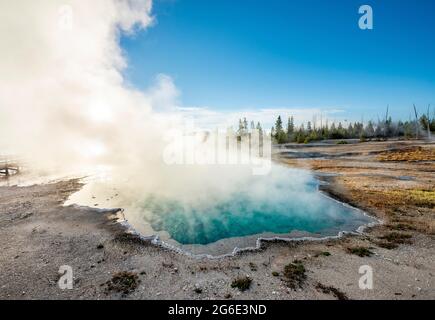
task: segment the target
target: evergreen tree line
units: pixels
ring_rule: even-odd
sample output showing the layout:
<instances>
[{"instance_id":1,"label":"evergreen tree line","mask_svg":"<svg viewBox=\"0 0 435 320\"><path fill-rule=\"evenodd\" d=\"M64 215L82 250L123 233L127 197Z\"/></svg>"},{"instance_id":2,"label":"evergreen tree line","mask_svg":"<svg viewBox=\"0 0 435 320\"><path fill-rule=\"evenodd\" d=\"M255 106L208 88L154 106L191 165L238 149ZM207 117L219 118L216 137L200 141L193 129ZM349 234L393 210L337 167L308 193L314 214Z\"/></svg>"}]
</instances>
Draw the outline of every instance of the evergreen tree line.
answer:
<instances>
[{"instance_id":1,"label":"evergreen tree line","mask_svg":"<svg viewBox=\"0 0 435 320\"><path fill-rule=\"evenodd\" d=\"M252 120L248 126L248 122L246 118L242 118L244 119L239 119L238 131L237 132L239 136L247 135L248 134L252 132L252 130L257 129L260 133L264 132L259 121L256 125Z\"/></svg>"},{"instance_id":2,"label":"evergreen tree line","mask_svg":"<svg viewBox=\"0 0 435 320\"><path fill-rule=\"evenodd\" d=\"M393 137L398 137L411 138L420 137L428 131L435 131L435 116L430 117L427 115L423 115L416 121L392 121L391 117L388 117L387 120L375 122L370 121L365 125L361 122L354 122L344 126L341 122L329 124L327 122L318 127L310 121L302 124L298 127L295 126L293 116L289 117L287 123L286 127L284 127L281 116L278 116L274 126L271 131L272 138L279 144L291 142L302 143L307 143L311 141L316 141L328 139L359 139L363 141L374 139L387 139Z\"/></svg>"},{"instance_id":3,"label":"evergreen tree line","mask_svg":"<svg viewBox=\"0 0 435 320\"><path fill-rule=\"evenodd\" d=\"M400 121L393 121L391 117L387 117L384 121L379 120L376 122L370 121L365 124L361 122L355 122L344 125L339 121L337 125L334 121L331 125L327 121L319 126L309 121L298 126L295 125L293 116L289 117L285 126L280 115L274 125L271 130L271 135L275 143L281 144L290 142L303 143L307 143L311 141L318 141L328 139L359 139L363 141L375 139L380 140L395 137L400 137L409 139L423 136L428 134L428 131L435 132L435 114L430 118L429 113L421 116L418 120ZM259 130L261 139L263 134L263 129L259 121L256 125L252 120L248 125L247 118L239 119L238 131L237 132L238 136L249 135L253 129Z\"/></svg>"}]
</instances>

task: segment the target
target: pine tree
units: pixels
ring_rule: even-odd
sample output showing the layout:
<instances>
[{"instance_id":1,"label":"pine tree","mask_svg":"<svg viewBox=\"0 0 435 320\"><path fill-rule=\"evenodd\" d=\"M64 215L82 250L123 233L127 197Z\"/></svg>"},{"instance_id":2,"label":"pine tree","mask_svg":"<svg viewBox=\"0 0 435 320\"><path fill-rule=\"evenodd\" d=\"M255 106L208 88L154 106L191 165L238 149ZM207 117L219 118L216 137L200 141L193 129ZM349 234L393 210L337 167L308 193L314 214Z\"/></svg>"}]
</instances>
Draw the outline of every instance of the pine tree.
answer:
<instances>
[{"instance_id":1,"label":"pine tree","mask_svg":"<svg viewBox=\"0 0 435 320\"><path fill-rule=\"evenodd\" d=\"M282 124L281 116L278 116L275 127L275 138L276 140L279 144L284 143L287 141L287 134L284 132Z\"/></svg>"},{"instance_id":2,"label":"pine tree","mask_svg":"<svg viewBox=\"0 0 435 320\"><path fill-rule=\"evenodd\" d=\"M257 122L257 125L255 127L256 131L257 129L261 137L263 133L263 131L262 127L260 123L261 122Z\"/></svg>"},{"instance_id":3,"label":"pine tree","mask_svg":"<svg viewBox=\"0 0 435 320\"><path fill-rule=\"evenodd\" d=\"M369 121L365 129L365 133L367 137L372 138L373 138L375 134L375 130L373 124L373 122L371 121Z\"/></svg>"},{"instance_id":4,"label":"pine tree","mask_svg":"<svg viewBox=\"0 0 435 320\"><path fill-rule=\"evenodd\" d=\"M310 121L308 121L307 124L307 129L308 133L311 133L312 129L312 126Z\"/></svg>"},{"instance_id":5,"label":"pine tree","mask_svg":"<svg viewBox=\"0 0 435 320\"><path fill-rule=\"evenodd\" d=\"M287 135L290 137L294 132L294 121L293 116L292 116L288 118L287 131Z\"/></svg>"},{"instance_id":6,"label":"pine tree","mask_svg":"<svg viewBox=\"0 0 435 320\"><path fill-rule=\"evenodd\" d=\"M239 119L238 131L238 135L243 135L244 131L243 124L241 119Z\"/></svg>"},{"instance_id":7,"label":"pine tree","mask_svg":"<svg viewBox=\"0 0 435 320\"><path fill-rule=\"evenodd\" d=\"M248 129L248 123L246 117L244 117L243 122L243 127L245 134Z\"/></svg>"},{"instance_id":8,"label":"pine tree","mask_svg":"<svg viewBox=\"0 0 435 320\"><path fill-rule=\"evenodd\" d=\"M282 124L281 116L277 116L279 117L277 118L275 128L277 133L283 129Z\"/></svg>"},{"instance_id":9,"label":"pine tree","mask_svg":"<svg viewBox=\"0 0 435 320\"><path fill-rule=\"evenodd\" d=\"M353 128L352 123L349 123L349 125L347 129L347 133L346 136L347 138L351 138L354 137L354 126Z\"/></svg>"}]
</instances>

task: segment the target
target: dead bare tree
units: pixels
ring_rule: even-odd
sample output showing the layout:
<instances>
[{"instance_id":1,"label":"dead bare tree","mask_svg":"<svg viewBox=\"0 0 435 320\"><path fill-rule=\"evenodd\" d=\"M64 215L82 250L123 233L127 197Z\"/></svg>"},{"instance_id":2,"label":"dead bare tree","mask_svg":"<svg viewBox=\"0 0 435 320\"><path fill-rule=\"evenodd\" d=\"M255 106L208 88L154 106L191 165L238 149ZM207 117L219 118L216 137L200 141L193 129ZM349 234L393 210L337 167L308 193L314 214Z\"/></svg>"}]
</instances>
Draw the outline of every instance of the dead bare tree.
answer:
<instances>
[{"instance_id":1,"label":"dead bare tree","mask_svg":"<svg viewBox=\"0 0 435 320\"><path fill-rule=\"evenodd\" d=\"M385 118L384 127L384 133L385 139L386 139L389 133L388 132L388 126L389 128L388 122L389 108L389 104L387 104L386 114Z\"/></svg>"},{"instance_id":2,"label":"dead bare tree","mask_svg":"<svg viewBox=\"0 0 435 320\"><path fill-rule=\"evenodd\" d=\"M413 104L415 116L415 121L416 135L416 139L418 139L418 135L419 131L418 126L419 128L418 121L418 115L417 110L415 104Z\"/></svg>"}]
</instances>

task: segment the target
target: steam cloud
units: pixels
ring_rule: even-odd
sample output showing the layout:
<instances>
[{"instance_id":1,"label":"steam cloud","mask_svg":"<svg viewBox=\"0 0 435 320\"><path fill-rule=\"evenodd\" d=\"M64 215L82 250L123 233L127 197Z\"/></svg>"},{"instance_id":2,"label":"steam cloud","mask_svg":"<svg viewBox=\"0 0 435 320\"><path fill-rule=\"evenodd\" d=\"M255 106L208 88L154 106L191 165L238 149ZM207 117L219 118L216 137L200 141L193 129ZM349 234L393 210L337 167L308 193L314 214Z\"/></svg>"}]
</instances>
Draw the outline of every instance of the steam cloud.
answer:
<instances>
[{"instance_id":1,"label":"steam cloud","mask_svg":"<svg viewBox=\"0 0 435 320\"><path fill-rule=\"evenodd\" d=\"M127 63L119 44L120 33L130 33L152 26L151 0L131 0L55 1L51 0L31 1L20 0L11 2L1 1L0 6L0 71L0 146L3 150L24 156L34 170L50 171L73 171L104 166L111 167L117 183L125 182L125 188L133 193L158 192L168 195L186 197L202 194L209 188L210 194L216 194L223 190L231 191L237 180L251 174L250 169L234 166L210 170L207 166L197 166L186 168L165 165L162 160L163 150L168 143L164 138L167 131L181 125L181 118L175 111L179 92L169 76L157 75L155 85L140 92L128 86L122 74Z\"/></svg>"},{"instance_id":2,"label":"steam cloud","mask_svg":"<svg viewBox=\"0 0 435 320\"><path fill-rule=\"evenodd\" d=\"M126 149L150 137L158 123L152 117L152 97L126 87L121 73L126 64L118 43L120 32L132 32L136 28L145 28L151 24L151 1L118 1L114 0L72 1L66 5L64 1L19 1L10 2L2 1L0 5L1 19L0 67L2 71L0 75L1 145L14 152L31 158L33 163L49 168L57 165L78 167L85 162L98 161L107 156L112 160L125 161ZM134 130L147 125L147 135L131 134ZM156 90L155 95L167 94ZM117 153L111 152L116 147Z\"/></svg>"}]
</instances>

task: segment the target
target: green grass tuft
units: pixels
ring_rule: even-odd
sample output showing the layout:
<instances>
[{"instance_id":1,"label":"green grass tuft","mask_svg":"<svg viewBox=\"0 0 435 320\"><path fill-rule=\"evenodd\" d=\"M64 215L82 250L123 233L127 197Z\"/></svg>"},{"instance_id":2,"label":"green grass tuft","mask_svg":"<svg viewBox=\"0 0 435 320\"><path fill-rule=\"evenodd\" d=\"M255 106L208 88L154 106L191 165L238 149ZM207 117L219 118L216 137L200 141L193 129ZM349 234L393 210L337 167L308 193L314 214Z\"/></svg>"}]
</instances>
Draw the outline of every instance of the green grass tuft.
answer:
<instances>
[{"instance_id":1,"label":"green grass tuft","mask_svg":"<svg viewBox=\"0 0 435 320\"><path fill-rule=\"evenodd\" d=\"M247 277L241 277L234 279L231 285L232 288L237 288L242 292L247 290L250 288L252 281L253 280L246 276Z\"/></svg>"},{"instance_id":2,"label":"green grass tuft","mask_svg":"<svg viewBox=\"0 0 435 320\"><path fill-rule=\"evenodd\" d=\"M350 247L346 249L348 253L356 255L360 257L368 257L374 254L373 253L373 252L368 249L370 248L362 247Z\"/></svg>"},{"instance_id":3,"label":"green grass tuft","mask_svg":"<svg viewBox=\"0 0 435 320\"><path fill-rule=\"evenodd\" d=\"M283 271L284 279L285 281L290 288L295 289L299 286L301 288L306 278L306 270L304 266L300 261L296 260L294 262L289 264L284 267L284 273Z\"/></svg>"}]
</instances>

